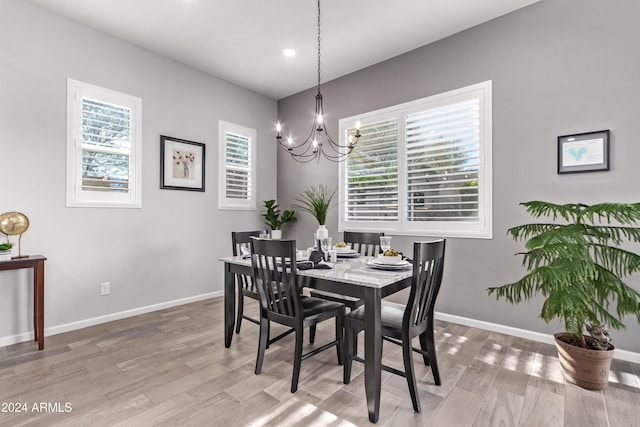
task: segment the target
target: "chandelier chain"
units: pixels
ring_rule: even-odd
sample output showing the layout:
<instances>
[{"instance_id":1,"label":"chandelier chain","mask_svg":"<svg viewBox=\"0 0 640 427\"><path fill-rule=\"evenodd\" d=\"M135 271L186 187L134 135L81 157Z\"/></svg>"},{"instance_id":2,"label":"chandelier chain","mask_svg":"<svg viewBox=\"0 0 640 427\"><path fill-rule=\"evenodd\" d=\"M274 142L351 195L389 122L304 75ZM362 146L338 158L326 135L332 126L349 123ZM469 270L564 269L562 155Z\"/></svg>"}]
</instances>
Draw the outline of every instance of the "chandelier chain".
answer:
<instances>
[{"instance_id":1,"label":"chandelier chain","mask_svg":"<svg viewBox=\"0 0 640 427\"><path fill-rule=\"evenodd\" d=\"M317 31L317 55L318 59L317 63L318 65L317 69L318 79L318 86L317 84L318 93L320 93L321 79L321 17L320 0L318 0L318 8Z\"/></svg>"}]
</instances>

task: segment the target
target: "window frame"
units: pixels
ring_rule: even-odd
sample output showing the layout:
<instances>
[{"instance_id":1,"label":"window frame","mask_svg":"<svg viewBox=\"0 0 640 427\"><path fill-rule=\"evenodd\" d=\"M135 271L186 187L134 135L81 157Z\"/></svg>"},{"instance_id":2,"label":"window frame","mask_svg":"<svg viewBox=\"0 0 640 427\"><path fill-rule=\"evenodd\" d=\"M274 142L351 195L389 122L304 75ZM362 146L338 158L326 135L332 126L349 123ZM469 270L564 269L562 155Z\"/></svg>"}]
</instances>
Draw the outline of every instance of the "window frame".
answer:
<instances>
[{"instance_id":1,"label":"window frame","mask_svg":"<svg viewBox=\"0 0 640 427\"><path fill-rule=\"evenodd\" d=\"M142 99L138 97L72 79L67 79L67 158L66 207L73 207L141 208L142 178L142 122L141 117ZM130 129L131 145L129 151L128 192L88 191L82 189L82 112L83 98L93 99L102 102L128 108L131 114L130 123Z\"/></svg>"},{"instance_id":2,"label":"window frame","mask_svg":"<svg viewBox=\"0 0 640 427\"><path fill-rule=\"evenodd\" d=\"M257 131L251 128L219 120L218 151L218 209L223 210L256 210L257 188L257 166L256 162L257 154ZM251 195L249 199L235 199L225 197L226 191L226 173L227 169L226 160L226 136L229 132L249 139L249 158L250 166L248 169L250 175L249 180Z\"/></svg>"},{"instance_id":3,"label":"window frame","mask_svg":"<svg viewBox=\"0 0 640 427\"><path fill-rule=\"evenodd\" d=\"M441 237L477 238L492 239L492 85L491 80L393 106L345 118L339 121L339 132L342 143L346 140L348 130L354 128L358 120L361 127L394 117L398 118L398 192L399 216L397 221L359 221L347 220L346 175L347 162L341 162L339 166L339 200L344 201L340 209L338 221L339 231L380 231L390 234ZM472 98L479 99L480 114L479 121L478 208L479 220L471 222L463 221L407 221L407 204L406 195L408 176L406 162L406 118L409 114L455 103Z\"/></svg>"}]
</instances>

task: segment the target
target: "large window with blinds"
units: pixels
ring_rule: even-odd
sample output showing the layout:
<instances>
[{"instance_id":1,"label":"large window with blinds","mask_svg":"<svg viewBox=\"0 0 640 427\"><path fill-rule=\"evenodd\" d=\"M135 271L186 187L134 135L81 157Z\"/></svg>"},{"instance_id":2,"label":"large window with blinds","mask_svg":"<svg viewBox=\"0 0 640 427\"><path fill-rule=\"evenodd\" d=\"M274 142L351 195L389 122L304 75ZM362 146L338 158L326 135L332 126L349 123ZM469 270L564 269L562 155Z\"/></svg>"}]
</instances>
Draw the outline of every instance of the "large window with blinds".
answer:
<instances>
[{"instance_id":1,"label":"large window with blinds","mask_svg":"<svg viewBox=\"0 0 640 427\"><path fill-rule=\"evenodd\" d=\"M219 192L219 209L232 209L243 210L256 208L256 163L255 159L256 149L256 130L223 121L219 121Z\"/></svg>"},{"instance_id":2,"label":"large window with blinds","mask_svg":"<svg viewBox=\"0 0 640 427\"><path fill-rule=\"evenodd\" d=\"M116 207L137 208L141 207L141 98L136 97L74 80L68 79L67 107L68 111L67 144L67 207Z\"/></svg>"},{"instance_id":3,"label":"large window with blinds","mask_svg":"<svg viewBox=\"0 0 640 427\"><path fill-rule=\"evenodd\" d=\"M489 81L445 93L341 120L340 125L341 137L346 139L355 132L356 121L360 120L360 141L348 160L340 164L340 197L342 201L339 221L341 230L377 230L391 233L443 237L492 238L491 185L491 82Z\"/></svg>"}]
</instances>

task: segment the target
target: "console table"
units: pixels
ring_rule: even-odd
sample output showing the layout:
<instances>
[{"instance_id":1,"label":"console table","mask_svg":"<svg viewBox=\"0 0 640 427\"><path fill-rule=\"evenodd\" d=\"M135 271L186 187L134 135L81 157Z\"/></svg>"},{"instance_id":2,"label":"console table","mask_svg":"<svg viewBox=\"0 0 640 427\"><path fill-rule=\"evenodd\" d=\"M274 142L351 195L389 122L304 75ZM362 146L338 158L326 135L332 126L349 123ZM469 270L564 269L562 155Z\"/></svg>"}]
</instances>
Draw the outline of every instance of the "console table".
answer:
<instances>
[{"instance_id":1,"label":"console table","mask_svg":"<svg viewBox=\"0 0 640 427\"><path fill-rule=\"evenodd\" d=\"M41 255L32 255L24 258L15 259L4 261L0 261L0 271L21 269L24 268L33 268L33 274L34 316L34 331L35 339L38 343L38 349L41 350L44 348L44 262L47 258Z\"/></svg>"}]
</instances>

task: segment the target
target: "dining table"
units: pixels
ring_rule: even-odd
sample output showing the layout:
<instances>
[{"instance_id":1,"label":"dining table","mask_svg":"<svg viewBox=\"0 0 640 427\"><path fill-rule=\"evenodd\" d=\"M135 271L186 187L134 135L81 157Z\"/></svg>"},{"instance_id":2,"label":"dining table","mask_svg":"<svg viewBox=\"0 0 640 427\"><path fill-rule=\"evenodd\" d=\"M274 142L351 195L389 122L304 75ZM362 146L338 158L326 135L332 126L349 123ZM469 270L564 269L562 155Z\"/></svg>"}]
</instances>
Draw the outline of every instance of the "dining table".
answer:
<instances>
[{"instance_id":1,"label":"dining table","mask_svg":"<svg viewBox=\"0 0 640 427\"><path fill-rule=\"evenodd\" d=\"M364 299L365 320L364 337L364 381L369 420L374 424L379 418L381 387L382 336L381 331L381 299L410 286L412 275L412 268L388 270L384 269L372 268L372 257L341 258L331 269L309 269L297 271L299 286L321 290ZM224 263L225 280L224 285L224 320L225 348L231 347L236 317L236 287L235 274L251 275L251 260L245 256L232 256L219 259Z\"/></svg>"}]
</instances>

